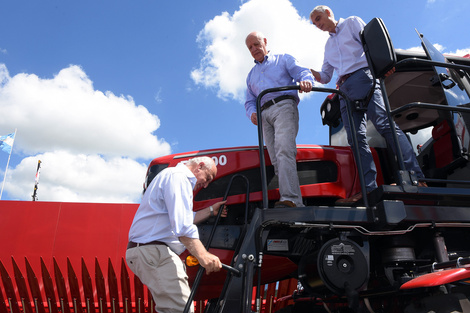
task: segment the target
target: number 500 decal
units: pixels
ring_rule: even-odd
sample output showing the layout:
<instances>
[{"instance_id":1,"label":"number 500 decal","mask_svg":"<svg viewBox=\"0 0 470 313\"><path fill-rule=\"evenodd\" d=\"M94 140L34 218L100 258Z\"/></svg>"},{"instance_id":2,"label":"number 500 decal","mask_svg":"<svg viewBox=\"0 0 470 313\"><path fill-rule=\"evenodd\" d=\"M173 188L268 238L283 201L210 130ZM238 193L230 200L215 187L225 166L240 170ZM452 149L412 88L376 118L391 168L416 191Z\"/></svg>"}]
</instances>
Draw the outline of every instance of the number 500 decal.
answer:
<instances>
[{"instance_id":1,"label":"number 500 decal","mask_svg":"<svg viewBox=\"0 0 470 313\"><path fill-rule=\"evenodd\" d=\"M222 155L218 157L214 156L212 158L214 161L216 166L219 165L223 166L227 164L227 159L226 155Z\"/></svg>"}]
</instances>

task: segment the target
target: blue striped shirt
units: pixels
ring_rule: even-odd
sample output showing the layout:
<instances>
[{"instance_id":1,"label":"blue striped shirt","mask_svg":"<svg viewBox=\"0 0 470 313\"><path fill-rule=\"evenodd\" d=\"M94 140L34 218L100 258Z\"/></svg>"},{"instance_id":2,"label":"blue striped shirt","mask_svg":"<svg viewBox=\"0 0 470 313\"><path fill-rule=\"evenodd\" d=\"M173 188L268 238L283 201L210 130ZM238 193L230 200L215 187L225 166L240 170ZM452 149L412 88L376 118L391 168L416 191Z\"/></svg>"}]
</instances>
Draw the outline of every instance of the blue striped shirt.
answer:
<instances>
[{"instance_id":1,"label":"blue striped shirt","mask_svg":"<svg viewBox=\"0 0 470 313\"><path fill-rule=\"evenodd\" d=\"M246 80L247 86L245 107L248 118L251 118L251 115L256 112L256 100L258 95L265 90L271 88L293 85L298 82L305 81L310 81L313 86L314 79L309 69L300 66L295 58L288 54L273 54L269 52L262 63L255 60L255 65L249 73ZM288 90L288 91L274 92L266 94L261 100L261 105L270 100L283 95L293 95L299 103L298 90Z\"/></svg>"}]
</instances>

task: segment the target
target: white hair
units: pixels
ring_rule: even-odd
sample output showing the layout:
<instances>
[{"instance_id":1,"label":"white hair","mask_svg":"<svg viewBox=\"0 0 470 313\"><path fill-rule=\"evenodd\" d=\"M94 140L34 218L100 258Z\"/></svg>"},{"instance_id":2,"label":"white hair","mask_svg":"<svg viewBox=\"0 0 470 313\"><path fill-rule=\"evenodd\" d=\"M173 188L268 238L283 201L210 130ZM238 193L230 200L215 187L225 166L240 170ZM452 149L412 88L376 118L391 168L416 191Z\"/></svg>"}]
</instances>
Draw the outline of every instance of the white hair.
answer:
<instances>
[{"instance_id":1,"label":"white hair","mask_svg":"<svg viewBox=\"0 0 470 313\"><path fill-rule=\"evenodd\" d=\"M325 13L327 9L330 13L330 16L333 20L334 18L334 14L330 7L329 7L325 5L318 5L311 11L310 16L310 18L311 20L314 13L315 12L320 12Z\"/></svg>"},{"instance_id":2,"label":"white hair","mask_svg":"<svg viewBox=\"0 0 470 313\"><path fill-rule=\"evenodd\" d=\"M204 163L204 168L208 170L211 170L215 165L215 163L213 159L209 157L205 156L201 156L203 157L196 157L188 160L187 163L188 164L192 165L196 165L200 163Z\"/></svg>"}]
</instances>

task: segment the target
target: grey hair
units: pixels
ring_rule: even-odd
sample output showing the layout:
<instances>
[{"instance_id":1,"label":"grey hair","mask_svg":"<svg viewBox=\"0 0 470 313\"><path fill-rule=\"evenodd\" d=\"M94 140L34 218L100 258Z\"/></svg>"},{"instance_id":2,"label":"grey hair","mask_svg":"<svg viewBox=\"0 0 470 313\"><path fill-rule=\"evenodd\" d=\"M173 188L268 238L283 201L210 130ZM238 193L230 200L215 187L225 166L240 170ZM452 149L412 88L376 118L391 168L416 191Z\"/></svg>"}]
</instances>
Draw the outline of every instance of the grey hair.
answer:
<instances>
[{"instance_id":1,"label":"grey hair","mask_svg":"<svg viewBox=\"0 0 470 313\"><path fill-rule=\"evenodd\" d=\"M213 159L209 157L205 156L201 156L203 157L196 157L188 160L187 163L188 164L192 165L196 165L202 162L203 164L204 162L204 169L211 170L215 165L215 163Z\"/></svg>"},{"instance_id":2,"label":"grey hair","mask_svg":"<svg viewBox=\"0 0 470 313\"><path fill-rule=\"evenodd\" d=\"M310 18L311 20L314 13L315 12L320 12L325 13L327 9L330 13L331 18L334 19L334 14L332 10L328 6L324 5L318 5L311 11L310 16Z\"/></svg>"}]
</instances>

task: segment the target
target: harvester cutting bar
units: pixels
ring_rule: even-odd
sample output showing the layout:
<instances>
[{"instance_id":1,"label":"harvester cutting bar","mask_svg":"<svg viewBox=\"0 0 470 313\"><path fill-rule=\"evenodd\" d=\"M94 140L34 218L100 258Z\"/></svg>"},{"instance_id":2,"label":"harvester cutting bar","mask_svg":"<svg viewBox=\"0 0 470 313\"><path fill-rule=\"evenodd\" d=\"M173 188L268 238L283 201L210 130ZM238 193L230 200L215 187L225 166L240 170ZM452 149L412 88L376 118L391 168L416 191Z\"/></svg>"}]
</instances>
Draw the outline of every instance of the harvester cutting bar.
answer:
<instances>
[{"instance_id":1,"label":"harvester cutting bar","mask_svg":"<svg viewBox=\"0 0 470 313\"><path fill-rule=\"evenodd\" d=\"M94 261L95 270L91 274L82 257L78 266L73 267L73 263L68 259L64 263L58 262L53 257L51 269L47 267L42 257L39 260L37 270L33 270L32 262L25 258L25 267L20 266L12 256L12 270L8 270L0 260L0 313L57 313L61 312L78 313L156 313L153 298L145 285L132 273L133 284L124 260L121 257L120 278L115 274L114 267L110 259L108 259L107 275L103 275L102 267L96 257ZM279 297L291 294L296 286L297 280L286 280L262 286L262 290L268 289L261 312L270 312L275 307L279 309L287 305L287 301L276 304L275 293ZM203 312L206 304L204 300L198 300L195 304L195 313ZM231 267L223 265L224 269L231 272L235 277L240 277L240 271ZM63 273L68 273L64 277Z\"/></svg>"},{"instance_id":2,"label":"harvester cutting bar","mask_svg":"<svg viewBox=\"0 0 470 313\"><path fill-rule=\"evenodd\" d=\"M103 275L99 261L95 258L94 280L82 257L81 266L78 272L67 257L66 267L61 269L58 262L53 258L52 271L47 266L41 257L39 270L34 271L29 260L25 257L25 266L23 271L12 256L13 277L0 260L0 273L2 284L0 290L0 313L81 313L120 313L153 313L155 305L151 295L138 278L132 274L134 286L131 286L131 280L124 259L121 258L120 273L120 278L116 275L111 259L108 259L107 276ZM75 274L81 272L81 279ZM50 275L51 271L54 278Z\"/></svg>"}]
</instances>

